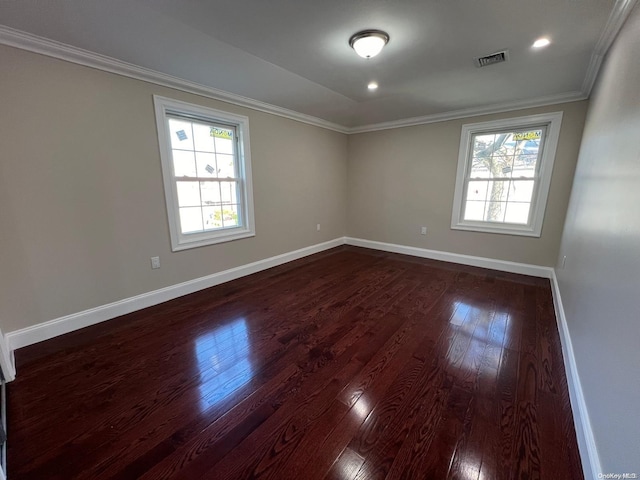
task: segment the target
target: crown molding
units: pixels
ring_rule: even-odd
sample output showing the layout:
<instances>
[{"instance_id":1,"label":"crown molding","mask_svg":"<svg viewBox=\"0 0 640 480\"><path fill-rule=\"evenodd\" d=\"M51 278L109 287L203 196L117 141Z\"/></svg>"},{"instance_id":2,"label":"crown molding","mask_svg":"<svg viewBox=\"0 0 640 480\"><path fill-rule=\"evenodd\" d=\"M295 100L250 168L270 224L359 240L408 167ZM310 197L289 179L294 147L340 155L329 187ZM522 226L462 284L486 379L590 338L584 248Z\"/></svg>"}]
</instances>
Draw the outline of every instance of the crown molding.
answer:
<instances>
[{"instance_id":1,"label":"crown molding","mask_svg":"<svg viewBox=\"0 0 640 480\"><path fill-rule=\"evenodd\" d=\"M594 49L581 90L588 96L590 96L605 56L621 29L628 17L631 11L636 4L638 0L617 0L611 12L600 37Z\"/></svg>"},{"instance_id":2,"label":"crown molding","mask_svg":"<svg viewBox=\"0 0 640 480\"><path fill-rule=\"evenodd\" d=\"M171 88L263 112L271 114L342 133L348 133L348 129L341 125L308 115L232 93L193 82L106 56L8 27L0 24L0 44L2 44L104 71L158 85Z\"/></svg>"},{"instance_id":3,"label":"crown molding","mask_svg":"<svg viewBox=\"0 0 640 480\"><path fill-rule=\"evenodd\" d=\"M345 134L354 134L421 125L458 119L577 101L588 99L598 75L603 59L638 0L616 0L603 31L594 49L581 90L520 101L499 103L488 106L483 106L354 127L348 127L316 117L207 86L82 49L5 26L0 24L0 44L6 45L104 71L154 84L171 88L282 117Z\"/></svg>"},{"instance_id":4,"label":"crown molding","mask_svg":"<svg viewBox=\"0 0 640 480\"><path fill-rule=\"evenodd\" d=\"M420 125L478 116L512 111L517 110L578 101L588 98L583 92L576 91L555 95L535 98L527 100L494 104L490 106L477 107L466 109L440 113L431 115L410 118L350 128L348 132L350 134L362 133Z\"/></svg>"}]
</instances>

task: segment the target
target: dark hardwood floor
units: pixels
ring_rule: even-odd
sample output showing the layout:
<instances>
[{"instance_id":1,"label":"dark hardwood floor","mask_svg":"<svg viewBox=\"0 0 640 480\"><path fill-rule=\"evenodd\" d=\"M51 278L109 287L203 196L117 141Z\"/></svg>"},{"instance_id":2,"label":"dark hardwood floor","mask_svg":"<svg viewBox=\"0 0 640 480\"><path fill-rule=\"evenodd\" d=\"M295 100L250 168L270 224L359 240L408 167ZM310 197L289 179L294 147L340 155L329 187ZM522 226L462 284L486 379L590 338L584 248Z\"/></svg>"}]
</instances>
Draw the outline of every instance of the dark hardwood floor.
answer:
<instances>
[{"instance_id":1,"label":"dark hardwood floor","mask_svg":"<svg viewBox=\"0 0 640 480\"><path fill-rule=\"evenodd\" d=\"M292 479L582 479L582 474L548 280L503 273L351 247L340 247L17 351L18 378L9 385L8 466L10 479L232 479L255 478Z\"/></svg>"}]
</instances>

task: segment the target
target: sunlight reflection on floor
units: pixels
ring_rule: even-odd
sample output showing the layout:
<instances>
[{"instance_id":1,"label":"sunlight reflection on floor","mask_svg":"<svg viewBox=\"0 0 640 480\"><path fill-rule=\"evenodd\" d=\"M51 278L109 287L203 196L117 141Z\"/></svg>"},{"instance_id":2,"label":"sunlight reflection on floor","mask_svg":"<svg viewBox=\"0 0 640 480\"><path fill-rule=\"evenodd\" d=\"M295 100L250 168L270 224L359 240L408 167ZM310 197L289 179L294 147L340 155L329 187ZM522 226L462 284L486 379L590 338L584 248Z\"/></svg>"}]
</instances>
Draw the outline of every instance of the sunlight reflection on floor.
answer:
<instances>
[{"instance_id":1,"label":"sunlight reflection on floor","mask_svg":"<svg viewBox=\"0 0 640 480\"><path fill-rule=\"evenodd\" d=\"M252 363L249 358L251 347L245 318L240 318L230 323L220 327L197 338L195 342L195 352L200 372L200 396L201 410L205 411L213 405L223 400L248 383L254 375Z\"/></svg>"}]
</instances>

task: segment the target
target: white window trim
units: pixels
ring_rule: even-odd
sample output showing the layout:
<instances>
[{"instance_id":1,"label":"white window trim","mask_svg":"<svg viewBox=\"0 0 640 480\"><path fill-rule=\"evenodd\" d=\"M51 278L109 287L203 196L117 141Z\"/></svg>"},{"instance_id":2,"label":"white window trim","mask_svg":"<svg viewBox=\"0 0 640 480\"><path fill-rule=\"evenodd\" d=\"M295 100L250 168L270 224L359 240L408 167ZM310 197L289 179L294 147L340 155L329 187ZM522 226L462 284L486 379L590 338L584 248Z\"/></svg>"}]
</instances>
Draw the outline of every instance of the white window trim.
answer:
<instances>
[{"instance_id":1,"label":"white window trim","mask_svg":"<svg viewBox=\"0 0 640 480\"><path fill-rule=\"evenodd\" d=\"M248 117L154 95L153 95L165 195L172 250L177 251L225 242L255 236L255 228L249 131L249 121ZM241 227L191 234L182 234L178 206L177 186L174 174L169 132L168 117L171 113L216 123L225 123L236 127L237 135L237 154L239 177L242 181L241 195L243 203L242 208L242 223Z\"/></svg>"},{"instance_id":2,"label":"white window trim","mask_svg":"<svg viewBox=\"0 0 640 480\"><path fill-rule=\"evenodd\" d=\"M451 225L451 229L537 237L541 236L544 217L556 153L563 113L554 111L554 113L542 114L463 125L460 145ZM466 197L465 181L470 163L471 141L474 134L503 130L545 126L547 126L546 136L540 161L539 179L534 188L531 206L530 223L526 225L522 225L507 223L493 223L478 221L465 221L463 217L464 198Z\"/></svg>"}]
</instances>

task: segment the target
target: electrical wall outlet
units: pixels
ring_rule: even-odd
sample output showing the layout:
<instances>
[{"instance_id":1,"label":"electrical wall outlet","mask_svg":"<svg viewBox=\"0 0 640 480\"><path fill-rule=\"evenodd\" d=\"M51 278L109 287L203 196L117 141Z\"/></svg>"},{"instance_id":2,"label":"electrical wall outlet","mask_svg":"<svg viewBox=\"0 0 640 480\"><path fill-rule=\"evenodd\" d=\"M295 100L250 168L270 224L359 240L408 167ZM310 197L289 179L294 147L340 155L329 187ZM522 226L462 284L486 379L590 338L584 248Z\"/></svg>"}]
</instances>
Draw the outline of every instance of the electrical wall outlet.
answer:
<instances>
[{"instance_id":1,"label":"electrical wall outlet","mask_svg":"<svg viewBox=\"0 0 640 480\"><path fill-rule=\"evenodd\" d=\"M151 257L151 268L154 269L159 269L160 267L160 260L159 256L154 256L156 257Z\"/></svg>"},{"instance_id":2,"label":"electrical wall outlet","mask_svg":"<svg viewBox=\"0 0 640 480\"><path fill-rule=\"evenodd\" d=\"M421 229L421 235L426 235L427 233L427 228L426 226L422 226Z\"/></svg>"},{"instance_id":3,"label":"electrical wall outlet","mask_svg":"<svg viewBox=\"0 0 640 480\"><path fill-rule=\"evenodd\" d=\"M319 222L316 227L317 231L320 231L321 230L321 226Z\"/></svg>"},{"instance_id":4,"label":"electrical wall outlet","mask_svg":"<svg viewBox=\"0 0 640 480\"><path fill-rule=\"evenodd\" d=\"M561 268L564 269L566 264L567 256L566 255L564 256L563 257L561 265Z\"/></svg>"}]
</instances>

